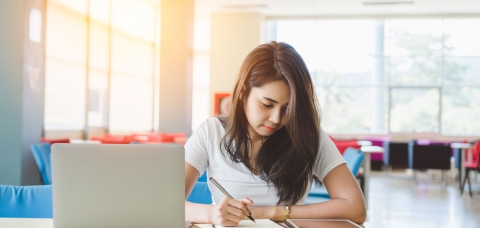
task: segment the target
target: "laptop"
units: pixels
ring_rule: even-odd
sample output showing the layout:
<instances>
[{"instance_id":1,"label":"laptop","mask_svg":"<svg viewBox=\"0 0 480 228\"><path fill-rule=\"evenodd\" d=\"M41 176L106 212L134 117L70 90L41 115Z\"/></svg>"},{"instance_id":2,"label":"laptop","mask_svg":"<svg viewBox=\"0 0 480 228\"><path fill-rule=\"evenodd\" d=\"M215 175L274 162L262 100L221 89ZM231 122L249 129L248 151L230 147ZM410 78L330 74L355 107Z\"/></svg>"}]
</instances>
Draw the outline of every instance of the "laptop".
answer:
<instances>
[{"instance_id":1,"label":"laptop","mask_svg":"<svg viewBox=\"0 0 480 228\"><path fill-rule=\"evenodd\" d=\"M135 144L122 145L94 144L53 144L51 157L52 171L53 222L55 228L73 227L185 227L185 184L184 151L182 146L174 144L151 145Z\"/></svg>"}]
</instances>

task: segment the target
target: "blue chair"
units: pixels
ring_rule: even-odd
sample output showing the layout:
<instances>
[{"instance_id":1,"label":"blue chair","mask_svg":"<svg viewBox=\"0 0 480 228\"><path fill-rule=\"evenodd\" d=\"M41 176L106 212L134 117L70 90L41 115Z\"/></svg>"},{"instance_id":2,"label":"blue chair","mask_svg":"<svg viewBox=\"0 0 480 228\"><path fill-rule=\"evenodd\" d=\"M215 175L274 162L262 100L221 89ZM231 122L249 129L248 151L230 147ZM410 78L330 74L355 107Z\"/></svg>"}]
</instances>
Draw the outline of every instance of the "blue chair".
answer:
<instances>
[{"instance_id":1,"label":"blue chair","mask_svg":"<svg viewBox=\"0 0 480 228\"><path fill-rule=\"evenodd\" d=\"M347 148L343 155L344 159L346 160L347 166L351 171L354 176L358 176L357 175L362 164L365 156L361 151L362 150L351 148Z\"/></svg>"},{"instance_id":2,"label":"blue chair","mask_svg":"<svg viewBox=\"0 0 480 228\"><path fill-rule=\"evenodd\" d=\"M19 218L53 218L52 201L52 185L28 186L20 186L0 185L0 217Z\"/></svg>"},{"instance_id":3,"label":"blue chair","mask_svg":"<svg viewBox=\"0 0 480 228\"><path fill-rule=\"evenodd\" d=\"M207 175L206 171L202 174L203 175L198 178L198 182L207 182Z\"/></svg>"},{"instance_id":4,"label":"blue chair","mask_svg":"<svg viewBox=\"0 0 480 228\"><path fill-rule=\"evenodd\" d=\"M363 162L364 158L365 155L361 152L361 150L348 147L345 151L343 155L344 159L345 159L347 166L355 177L358 177L358 173L361 166ZM320 197L319 200L322 198L330 198L329 194L328 193L325 188L314 188L309 192L306 203L307 201L311 202L315 200L315 197ZM361 180L360 186L364 185L363 184L363 180ZM362 190L363 192L363 188L362 186Z\"/></svg>"},{"instance_id":5,"label":"blue chair","mask_svg":"<svg viewBox=\"0 0 480 228\"><path fill-rule=\"evenodd\" d=\"M42 178L43 183L46 185L50 185L52 184L51 177L51 161L50 157L51 151L51 145L48 141L44 143L32 144L31 146L31 150L32 152L40 173Z\"/></svg>"},{"instance_id":6,"label":"blue chair","mask_svg":"<svg viewBox=\"0 0 480 228\"><path fill-rule=\"evenodd\" d=\"M206 182L202 182L198 181L195 185L192 191L187 199L187 201L194 203L207 204L212 204L212 196L210 191L208 187L208 183Z\"/></svg>"}]
</instances>

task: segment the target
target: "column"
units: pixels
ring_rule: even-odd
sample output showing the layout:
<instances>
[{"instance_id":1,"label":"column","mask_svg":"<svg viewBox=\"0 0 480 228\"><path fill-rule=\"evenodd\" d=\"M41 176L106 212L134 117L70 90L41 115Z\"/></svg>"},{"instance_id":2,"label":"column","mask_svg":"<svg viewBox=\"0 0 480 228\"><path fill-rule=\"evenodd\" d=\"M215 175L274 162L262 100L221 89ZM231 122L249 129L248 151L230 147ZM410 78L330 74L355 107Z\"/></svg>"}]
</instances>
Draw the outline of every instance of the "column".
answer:
<instances>
[{"instance_id":1,"label":"column","mask_svg":"<svg viewBox=\"0 0 480 228\"><path fill-rule=\"evenodd\" d=\"M40 142L43 129L44 97L44 63L45 0L19 0L17 1L0 1L0 184L17 185L27 185L40 184L41 180L39 172L30 149L31 144Z\"/></svg>"},{"instance_id":2,"label":"column","mask_svg":"<svg viewBox=\"0 0 480 228\"><path fill-rule=\"evenodd\" d=\"M161 0L161 17L160 21L161 25L160 42L160 58L159 121L158 131L162 132L186 132L189 136L191 133L192 88L193 32L194 6L194 0Z\"/></svg>"}]
</instances>

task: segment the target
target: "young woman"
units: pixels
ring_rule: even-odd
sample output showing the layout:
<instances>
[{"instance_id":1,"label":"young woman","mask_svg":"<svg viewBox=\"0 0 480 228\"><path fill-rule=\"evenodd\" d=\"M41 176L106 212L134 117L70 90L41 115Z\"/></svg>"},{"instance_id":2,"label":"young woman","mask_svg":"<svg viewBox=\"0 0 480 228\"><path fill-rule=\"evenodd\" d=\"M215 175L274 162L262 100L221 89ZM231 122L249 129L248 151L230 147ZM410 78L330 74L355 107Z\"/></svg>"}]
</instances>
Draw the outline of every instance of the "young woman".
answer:
<instances>
[{"instance_id":1,"label":"young woman","mask_svg":"<svg viewBox=\"0 0 480 228\"><path fill-rule=\"evenodd\" d=\"M232 106L227 119L209 118L198 128L185 145L185 173L186 177L185 194L187 198L200 175L206 170L209 177L214 177L235 199L228 199L214 184L208 183L213 197L214 205L195 204L186 201L186 221L234 226L241 220L248 219L245 214L250 210L254 219L266 218L282 222L286 217L295 218L337 218L348 219L357 223L363 223L366 218L366 209L364 199L358 184L335 146L320 126L320 113L310 75L302 58L290 45L278 42L273 42L259 46L249 53L241 67L239 77L232 95ZM304 205L312 182L313 175L317 176L324 184L331 197L329 201L314 204Z\"/></svg>"}]
</instances>

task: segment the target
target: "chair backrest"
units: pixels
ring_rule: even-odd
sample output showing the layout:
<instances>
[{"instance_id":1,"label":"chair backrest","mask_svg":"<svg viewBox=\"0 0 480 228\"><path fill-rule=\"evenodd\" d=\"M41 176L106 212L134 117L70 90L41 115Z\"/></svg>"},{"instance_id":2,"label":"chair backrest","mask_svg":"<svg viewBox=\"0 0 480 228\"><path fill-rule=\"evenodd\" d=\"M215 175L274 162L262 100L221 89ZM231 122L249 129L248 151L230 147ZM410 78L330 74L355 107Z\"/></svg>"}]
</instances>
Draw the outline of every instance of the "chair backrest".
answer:
<instances>
[{"instance_id":1,"label":"chair backrest","mask_svg":"<svg viewBox=\"0 0 480 228\"><path fill-rule=\"evenodd\" d=\"M479 160L480 156L480 141L476 141L474 145L472 153L473 153L473 157L472 155L473 160Z\"/></svg>"},{"instance_id":2,"label":"chair backrest","mask_svg":"<svg viewBox=\"0 0 480 228\"><path fill-rule=\"evenodd\" d=\"M348 147L343 154L343 156L346 161L348 167L352 172L353 175L356 177L362 164L365 156L361 151L361 150L350 147Z\"/></svg>"},{"instance_id":3,"label":"chair backrest","mask_svg":"<svg viewBox=\"0 0 480 228\"><path fill-rule=\"evenodd\" d=\"M421 145L416 142L416 140L410 140L408 145L409 163L409 168L414 169L437 169L446 170L450 169L450 161L452 154L452 149L449 143L432 143L428 145Z\"/></svg>"},{"instance_id":4,"label":"chair backrest","mask_svg":"<svg viewBox=\"0 0 480 228\"><path fill-rule=\"evenodd\" d=\"M197 181L200 182L207 182L207 175L206 171L202 174L203 175L199 177Z\"/></svg>"},{"instance_id":5,"label":"chair backrest","mask_svg":"<svg viewBox=\"0 0 480 228\"><path fill-rule=\"evenodd\" d=\"M52 205L52 185L30 186L20 186L0 185L0 217L21 218L53 218Z\"/></svg>"},{"instance_id":6,"label":"chair backrest","mask_svg":"<svg viewBox=\"0 0 480 228\"><path fill-rule=\"evenodd\" d=\"M179 133L159 133L158 136L160 141L163 142L175 142L175 138L178 137L186 137L186 133L182 132L177 132Z\"/></svg>"},{"instance_id":7,"label":"chair backrest","mask_svg":"<svg viewBox=\"0 0 480 228\"><path fill-rule=\"evenodd\" d=\"M47 138L41 138L41 142L49 142L50 144L59 143L70 143L70 139L68 138L51 138L53 139Z\"/></svg>"},{"instance_id":8,"label":"chair backrest","mask_svg":"<svg viewBox=\"0 0 480 228\"><path fill-rule=\"evenodd\" d=\"M187 200L188 201L194 203L208 204L212 204L212 196L210 191L208 187L208 183L206 182L197 182L191 192Z\"/></svg>"},{"instance_id":9,"label":"chair backrest","mask_svg":"<svg viewBox=\"0 0 480 228\"><path fill-rule=\"evenodd\" d=\"M476 169L480 171L480 141L476 141L473 148L473 154L472 158L477 160L477 165Z\"/></svg>"},{"instance_id":10,"label":"chair backrest","mask_svg":"<svg viewBox=\"0 0 480 228\"><path fill-rule=\"evenodd\" d=\"M383 161L385 166L392 166L404 168L408 168L408 143L404 142L395 142L385 141L383 144L384 152L383 157Z\"/></svg>"},{"instance_id":11,"label":"chair backrest","mask_svg":"<svg viewBox=\"0 0 480 228\"><path fill-rule=\"evenodd\" d=\"M43 183L46 185L50 185L51 183L51 161L50 157L51 151L51 145L48 141L43 143L33 144L31 146L31 150L32 152L40 173L42 178Z\"/></svg>"}]
</instances>

